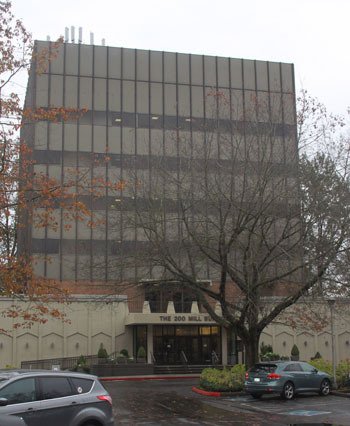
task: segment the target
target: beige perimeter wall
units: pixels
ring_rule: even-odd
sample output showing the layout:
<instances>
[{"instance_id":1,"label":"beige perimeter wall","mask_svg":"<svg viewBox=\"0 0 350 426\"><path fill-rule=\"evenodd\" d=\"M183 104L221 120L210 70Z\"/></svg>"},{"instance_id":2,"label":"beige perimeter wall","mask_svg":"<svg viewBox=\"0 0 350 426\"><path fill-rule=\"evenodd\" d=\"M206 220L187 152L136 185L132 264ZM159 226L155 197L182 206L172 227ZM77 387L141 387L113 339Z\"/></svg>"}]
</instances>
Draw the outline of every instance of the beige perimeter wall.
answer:
<instances>
[{"instance_id":1,"label":"beige perimeter wall","mask_svg":"<svg viewBox=\"0 0 350 426\"><path fill-rule=\"evenodd\" d=\"M14 319L1 317L0 328L8 332L0 334L0 369L9 366L20 366L21 361L86 355L96 355L101 343L111 353L126 348L132 354L132 327L125 325L129 313L125 296L118 296L111 298L106 302L91 296L80 296L68 305L60 305L60 309L66 313L69 322L65 322L55 319L49 319L46 324L36 324L30 328L21 328L13 330ZM317 351L327 360L332 360L332 345L331 326L326 324L322 329L321 322L317 328L317 318L313 325L305 323L295 328L288 326L288 318L281 324L273 324L265 329L260 341L273 346L273 351L282 355L289 356L293 343L297 344L300 351L300 359L307 360L314 356ZM350 311L348 303L343 302L339 308L334 308L334 335L337 361L350 358ZM321 306L316 308L317 314L326 319L325 323L330 322L330 316L328 306ZM0 302L0 312L3 312L13 304L13 300L2 298ZM223 350L227 345L223 343Z\"/></svg>"}]
</instances>

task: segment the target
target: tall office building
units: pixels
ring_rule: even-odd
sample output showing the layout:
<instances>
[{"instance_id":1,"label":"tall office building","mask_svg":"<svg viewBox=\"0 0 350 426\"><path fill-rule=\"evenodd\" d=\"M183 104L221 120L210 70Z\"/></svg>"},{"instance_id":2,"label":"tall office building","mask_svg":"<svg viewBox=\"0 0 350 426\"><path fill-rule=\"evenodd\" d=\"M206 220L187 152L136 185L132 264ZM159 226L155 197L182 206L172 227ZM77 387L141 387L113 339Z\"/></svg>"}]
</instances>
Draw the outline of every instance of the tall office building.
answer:
<instances>
[{"instance_id":1,"label":"tall office building","mask_svg":"<svg viewBox=\"0 0 350 426\"><path fill-rule=\"evenodd\" d=\"M135 207L135 185L130 185L130 176L136 176L134 182L151 180L150 176L160 158L170 173L178 173L185 160L193 157L200 162L206 141L210 138L219 159L230 161L230 157L222 146L220 152L220 140L239 136L242 141L241 152L251 151L251 158L261 155L251 145L257 131L273 124L273 132L269 132L272 160L282 171L291 170L292 176L297 152L295 129L295 94L293 64L208 56L69 43L62 43L45 71L38 73L33 60L26 98L26 106L30 108L54 108L59 107L87 109L79 119L59 122L40 121L26 125L22 135L33 149L34 171L56 178L63 183L77 168L91 186L97 185L98 180L114 182L113 190L106 188L104 194L97 197L87 190L80 189L80 197L90 208L98 225L91 227L84 221L71 221L67 224L59 205L53 215L58 226L43 228L31 224L22 232L20 248L33 256L35 271L39 276L70 282L75 293L87 291L98 293L111 290L116 283L142 280L151 282L157 280L157 269L118 261L136 249L147 251L146 237L131 226L128 218ZM206 338L217 339L217 328L209 318ZM39 41L35 43L35 50L53 49L52 43ZM179 312L188 312L183 304L189 302L183 293L178 301ZM203 268L203 280L216 280L210 274L210 268ZM170 297L163 295L163 307L166 311ZM159 349L163 344L159 329L154 338L159 340ZM179 141L186 141L186 149L181 149ZM153 292L147 298L152 305ZM140 318L133 323L140 324Z\"/></svg>"}]
</instances>

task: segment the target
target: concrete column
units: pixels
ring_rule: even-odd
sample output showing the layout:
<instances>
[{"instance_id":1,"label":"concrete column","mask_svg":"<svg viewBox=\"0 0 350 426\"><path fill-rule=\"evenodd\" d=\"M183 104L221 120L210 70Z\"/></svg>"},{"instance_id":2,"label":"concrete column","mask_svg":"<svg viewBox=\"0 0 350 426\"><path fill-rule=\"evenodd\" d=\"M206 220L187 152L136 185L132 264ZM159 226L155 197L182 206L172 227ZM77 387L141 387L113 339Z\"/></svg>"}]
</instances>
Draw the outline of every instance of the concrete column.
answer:
<instances>
[{"instance_id":1,"label":"concrete column","mask_svg":"<svg viewBox=\"0 0 350 426\"><path fill-rule=\"evenodd\" d=\"M152 358L153 346L153 325L149 324L147 327L147 363L152 364L153 362Z\"/></svg>"}]
</instances>

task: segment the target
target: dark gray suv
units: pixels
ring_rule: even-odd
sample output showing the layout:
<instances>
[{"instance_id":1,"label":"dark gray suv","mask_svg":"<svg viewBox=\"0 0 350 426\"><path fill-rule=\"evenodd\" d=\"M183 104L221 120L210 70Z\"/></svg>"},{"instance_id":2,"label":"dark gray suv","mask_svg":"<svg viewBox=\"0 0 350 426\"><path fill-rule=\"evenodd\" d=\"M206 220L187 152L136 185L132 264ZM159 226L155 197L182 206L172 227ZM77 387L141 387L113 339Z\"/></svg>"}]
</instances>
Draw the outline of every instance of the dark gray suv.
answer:
<instances>
[{"instance_id":1,"label":"dark gray suv","mask_svg":"<svg viewBox=\"0 0 350 426\"><path fill-rule=\"evenodd\" d=\"M44 425L55 426L114 426L111 397L95 376L91 375L62 371L10 370L0 370L0 414L8 414L22 417L28 426L40 426Z\"/></svg>"}]
</instances>

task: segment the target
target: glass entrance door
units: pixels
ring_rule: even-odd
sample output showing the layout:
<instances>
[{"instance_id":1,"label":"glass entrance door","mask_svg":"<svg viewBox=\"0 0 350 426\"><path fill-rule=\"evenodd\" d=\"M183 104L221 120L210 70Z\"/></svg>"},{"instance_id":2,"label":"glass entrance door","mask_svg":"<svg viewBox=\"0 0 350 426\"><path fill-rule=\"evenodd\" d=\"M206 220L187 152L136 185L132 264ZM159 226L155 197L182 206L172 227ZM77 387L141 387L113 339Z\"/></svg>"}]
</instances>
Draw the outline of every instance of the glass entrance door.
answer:
<instances>
[{"instance_id":1,"label":"glass entrance door","mask_svg":"<svg viewBox=\"0 0 350 426\"><path fill-rule=\"evenodd\" d=\"M154 326L153 346L155 362L159 364L171 365L176 364L198 364L196 365L212 364L212 353L214 350L221 363L221 341L220 328L216 326L161 326Z\"/></svg>"}]
</instances>

